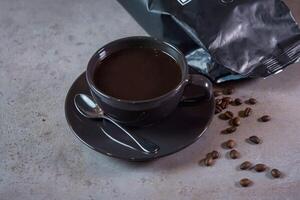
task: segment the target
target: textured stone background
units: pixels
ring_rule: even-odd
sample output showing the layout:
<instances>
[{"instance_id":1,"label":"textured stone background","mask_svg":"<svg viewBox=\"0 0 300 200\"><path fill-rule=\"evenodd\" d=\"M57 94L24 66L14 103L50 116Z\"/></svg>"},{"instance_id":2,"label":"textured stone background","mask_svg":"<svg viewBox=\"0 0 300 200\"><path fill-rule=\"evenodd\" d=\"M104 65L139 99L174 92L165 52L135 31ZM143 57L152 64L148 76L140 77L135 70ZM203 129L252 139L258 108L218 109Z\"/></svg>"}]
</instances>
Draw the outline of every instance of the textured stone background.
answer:
<instances>
[{"instance_id":1,"label":"textured stone background","mask_svg":"<svg viewBox=\"0 0 300 200\"><path fill-rule=\"evenodd\" d=\"M89 149L73 136L64 118L64 98L72 83L85 69L88 60L94 51L109 41L126 36L146 34L124 10L115 1L109 0L50 0L0 0L0 7L0 196L0 200L105 199L220 199L237 200L241 199L296 200L300 195L300 100L300 64L290 67L284 72L269 78L240 83L236 96L255 96L260 102L255 108L255 115L246 120L234 137L238 142L238 148L243 155L242 159L234 161L224 158L224 152L218 145L230 136L220 136L219 131L227 125L216 119L205 135L197 142L183 151L150 163L129 163L101 155ZM268 164L278 168L285 172L285 178L278 180L272 180L264 174L237 171L236 166L245 159ZM223 156L213 168L200 167L197 163L205 154L214 149L222 150ZM255 147L243 141L254 132L263 138L263 144ZM246 189L237 187L236 181L244 177L250 177L256 183L251 187ZM263 124L257 123L255 119L263 113L270 113L274 116L272 123ZM296 18L300 21L300 0L288 0L289 5L293 5Z\"/></svg>"}]
</instances>

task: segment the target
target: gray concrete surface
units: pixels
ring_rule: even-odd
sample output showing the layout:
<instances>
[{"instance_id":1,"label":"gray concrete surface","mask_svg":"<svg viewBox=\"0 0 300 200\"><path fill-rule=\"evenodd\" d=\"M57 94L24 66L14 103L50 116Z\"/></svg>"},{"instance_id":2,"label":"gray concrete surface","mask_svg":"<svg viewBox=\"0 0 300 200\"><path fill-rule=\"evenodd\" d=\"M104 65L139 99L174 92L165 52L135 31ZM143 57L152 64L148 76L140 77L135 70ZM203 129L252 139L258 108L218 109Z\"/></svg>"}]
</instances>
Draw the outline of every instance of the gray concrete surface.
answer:
<instances>
[{"instance_id":1,"label":"gray concrete surface","mask_svg":"<svg viewBox=\"0 0 300 200\"><path fill-rule=\"evenodd\" d=\"M99 47L112 40L126 36L146 34L116 2L111 0L54 0L50 1L42 0L0 0L0 7L0 200L36 200L113 199L175 199L181 200L196 199L219 199L238 200L242 199L295 200L300 198L300 89L300 64L290 67L284 72L264 80L262 79L238 84L236 96L246 97L255 96L260 102L255 107L255 114L244 121L237 133L231 136L220 136L219 131L226 126L225 122L215 119L206 134L197 142L179 153L148 163L128 163L101 155L89 149L73 136L64 118L64 99L67 91L76 77L84 71L89 58ZM263 173L243 172L236 170L237 165L244 160L264 163L282 170L285 175L283 179L273 180ZM238 148L242 154L242 159L233 161L224 157L225 151L220 148L220 143L229 138L235 138L238 143ZM197 163L207 152L215 149L220 150L222 157L212 168L200 167ZM243 139L255 133L263 138L263 144L256 146L245 143ZM252 187L245 189L237 186L235 182L244 177L250 177L255 183ZM273 116L272 122L265 124L256 122L256 118L265 113ZM289 0L289 5L293 5L296 17L300 21L300 7L299 0Z\"/></svg>"}]
</instances>

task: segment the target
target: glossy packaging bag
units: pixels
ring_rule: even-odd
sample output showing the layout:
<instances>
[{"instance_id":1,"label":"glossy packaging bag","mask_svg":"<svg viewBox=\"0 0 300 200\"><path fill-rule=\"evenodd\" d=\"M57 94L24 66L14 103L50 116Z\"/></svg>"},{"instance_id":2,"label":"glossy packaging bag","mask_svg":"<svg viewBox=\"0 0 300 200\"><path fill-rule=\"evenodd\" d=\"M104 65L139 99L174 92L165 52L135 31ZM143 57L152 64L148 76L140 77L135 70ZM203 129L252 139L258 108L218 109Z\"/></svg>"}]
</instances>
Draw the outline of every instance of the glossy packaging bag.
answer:
<instances>
[{"instance_id":1,"label":"glossy packaging bag","mask_svg":"<svg viewBox=\"0 0 300 200\"><path fill-rule=\"evenodd\" d=\"M209 77L215 82L219 82L250 77L265 77L280 72L289 65L298 61L300 57L300 30L289 9L281 0L117 0L151 36L167 41L175 45L183 51L190 65Z\"/></svg>"}]
</instances>

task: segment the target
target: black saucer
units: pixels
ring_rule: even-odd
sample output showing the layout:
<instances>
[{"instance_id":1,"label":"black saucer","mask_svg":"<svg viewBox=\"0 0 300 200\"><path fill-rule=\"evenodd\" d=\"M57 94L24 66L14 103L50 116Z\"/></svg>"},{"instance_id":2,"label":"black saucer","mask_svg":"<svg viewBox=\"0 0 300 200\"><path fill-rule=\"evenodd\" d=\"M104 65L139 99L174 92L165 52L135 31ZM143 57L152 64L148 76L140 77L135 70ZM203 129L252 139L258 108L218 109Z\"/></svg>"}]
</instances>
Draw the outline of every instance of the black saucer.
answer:
<instances>
[{"instance_id":1,"label":"black saucer","mask_svg":"<svg viewBox=\"0 0 300 200\"><path fill-rule=\"evenodd\" d=\"M143 137L152 141L160 146L159 152L155 155L147 155L125 147L119 144L114 142L110 139L102 132L101 127L108 133L119 133L118 137L126 137L124 133L121 132L113 125L108 122L100 120L94 120L88 119L81 115L76 109L74 103L74 96L79 93L82 93L90 95L84 72L73 84L67 95L65 103L65 113L67 121L77 138L89 147L97 151L106 155L123 159L134 161L144 161L168 155L176 152L190 145L198 139L205 131L209 125L214 115L214 98L192 106L179 106L174 112L174 113L163 121L152 126L140 128L131 128L129 129L132 133L141 135Z\"/></svg>"}]
</instances>

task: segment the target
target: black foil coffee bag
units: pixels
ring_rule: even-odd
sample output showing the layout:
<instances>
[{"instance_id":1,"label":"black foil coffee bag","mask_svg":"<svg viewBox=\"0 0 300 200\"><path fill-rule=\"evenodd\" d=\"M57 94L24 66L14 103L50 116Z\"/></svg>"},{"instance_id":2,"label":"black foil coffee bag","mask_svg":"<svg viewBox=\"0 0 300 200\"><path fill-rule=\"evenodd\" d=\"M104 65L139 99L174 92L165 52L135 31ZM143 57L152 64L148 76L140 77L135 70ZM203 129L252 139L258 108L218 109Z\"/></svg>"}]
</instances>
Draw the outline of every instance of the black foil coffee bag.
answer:
<instances>
[{"instance_id":1,"label":"black foil coffee bag","mask_svg":"<svg viewBox=\"0 0 300 200\"><path fill-rule=\"evenodd\" d=\"M272 74L280 72L289 65L298 61L300 57L300 30L289 9L281 0L118 0L136 20L150 35L174 44L183 51L188 61L189 65L197 69L209 77L216 82L221 82L229 80L251 77L266 77Z\"/></svg>"}]
</instances>

